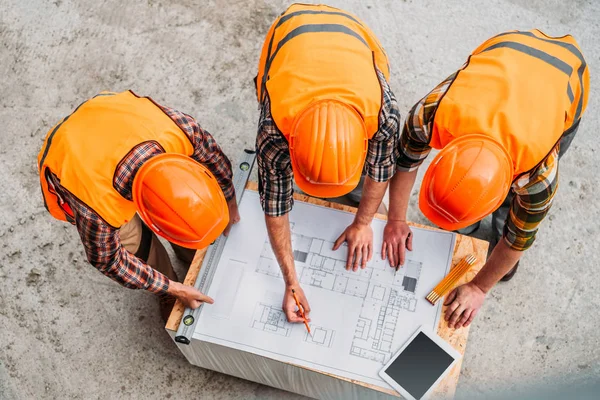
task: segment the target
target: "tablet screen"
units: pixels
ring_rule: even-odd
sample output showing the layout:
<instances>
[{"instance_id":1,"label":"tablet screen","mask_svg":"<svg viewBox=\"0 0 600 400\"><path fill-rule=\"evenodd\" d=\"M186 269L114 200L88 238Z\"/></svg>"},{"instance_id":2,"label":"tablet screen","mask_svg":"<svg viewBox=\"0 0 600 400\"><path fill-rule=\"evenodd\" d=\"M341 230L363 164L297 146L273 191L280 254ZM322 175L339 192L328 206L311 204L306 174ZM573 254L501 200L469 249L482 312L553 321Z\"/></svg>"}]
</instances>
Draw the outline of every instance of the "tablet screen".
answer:
<instances>
[{"instance_id":1,"label":"tablet screen","mask_svg":"<svg viewBox=\"0 0 600 400\"><path fill-rule=\"evenodd\" d=\"M413 340L392 363L388 367L384 372L395 381L405 390L415 398L420 399L452 363L455 359L423 333L419 332Z\"/></svg>"}]
</instances>

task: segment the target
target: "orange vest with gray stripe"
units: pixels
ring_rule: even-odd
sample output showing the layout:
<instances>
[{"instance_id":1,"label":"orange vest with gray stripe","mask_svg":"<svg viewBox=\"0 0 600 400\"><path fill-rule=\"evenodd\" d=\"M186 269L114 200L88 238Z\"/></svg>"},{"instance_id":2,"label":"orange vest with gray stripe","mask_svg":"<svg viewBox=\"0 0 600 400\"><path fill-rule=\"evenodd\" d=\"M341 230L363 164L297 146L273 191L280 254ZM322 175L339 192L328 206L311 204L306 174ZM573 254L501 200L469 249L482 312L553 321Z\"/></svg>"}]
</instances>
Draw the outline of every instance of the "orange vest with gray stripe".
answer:
<instances>
[{"instance_id":1,"label":"orange vest with gray stripe","mask_svg":"<svg viewBox=\"0 0 600 400\"><path fill-rule=\"evenodd\" d=\"M452 139L468 134L484 134L492 137L505 146L511 157L515 168L515 177L536 167L554 148L564 132L580 119L587 106L589 82L589 72L577 42L569 35L558 38L550 38L538 30L524 32L514 31L501 34L486 41L473 52L464 68L460 70L441 101L435 114L430 146L439 149L445 147Z\"/></svg>"},{"instance_id":2,"label":"orange vest with gray stripe","mask_svg":"<svg viewBox=\"0 0 600 400\"><path fill-rule=\"evenodd\" d=\"M382 95L382 91L375 67L389 80L389 69L387 57L378 40L368 27L353 15L342 10L322 5L293 4L272 24L264 43L259 63L259 70L256 82L259 101L263 101L268 94L273 119L281 132L288 138L295 116L313 102L324 99L338 100L355 108L364 119L369 137L373 136L378 129Z\"/></svg>"},{"instance_id":3,"label":"orange vest with gray stripe","mask_svg":"<svg viewBox=\"0 0 600 400\"><path fill-rule=\"evenodd\" d=\"M72 212L67 204L61 203L58 197L50 190L46 175L49 171L56 175L60 181L61 186L100 215L109 225L118 228L131 219L137 213L134 203L121 196L113 186L115 172L120 162L134 147L145 142L155 141L168 153L176 153L190 156L193 152L193 147L189 139L168 115L150 99L138 97L131 91L120 93L103 92L80 105L74 112L49 131L38 157L38 165L43 195L46 207L52 216L63 221L72 220Z\"/></svg>"}]
</instances>

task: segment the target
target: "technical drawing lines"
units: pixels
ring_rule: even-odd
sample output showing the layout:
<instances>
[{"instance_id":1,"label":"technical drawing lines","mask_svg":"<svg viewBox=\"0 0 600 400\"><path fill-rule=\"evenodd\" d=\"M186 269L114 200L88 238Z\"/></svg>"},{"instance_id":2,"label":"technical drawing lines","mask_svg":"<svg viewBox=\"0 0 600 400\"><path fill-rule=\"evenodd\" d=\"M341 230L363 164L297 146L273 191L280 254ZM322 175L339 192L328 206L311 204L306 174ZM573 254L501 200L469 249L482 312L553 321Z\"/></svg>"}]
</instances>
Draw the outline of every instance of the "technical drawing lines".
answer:
<instances>
[{"instance_id":1,"label":"technical drawing lines","mask_svg":"<svg viewBox=\"0 0 600 400\"><path fill-rule=\"evenodd\" d=\"M331 329L311 325L311 335L307 331L303 340L308 343L326 347L330 348L333 344L333 340L335 335L335 331Z\"/></svg>"},{"instance_id":2,"label":"technical drawing lines","mask_svg":"<svg viewBox=\"0 0 600 400\"><path fill-rule=\"evenodd\" d=\"M283 336L290 336L292 328L292 324L288 323L285 315L281 307L262 303L258 303L255 309L251 323L251 327L260 330Z\"/></svg>"},{"instance_id":3,"label":"technical drawing lines","mask_svg":"<svg viewBox=\"0 0 600 400\"><path fill-rule=\"evenodd\" d=\"M371 282L368 293L363 302L360 315L356 324L350 354L354 356L376 361L382 364L388 361L392 354L391 350L401 310L412 312L416 311L417 299L411 294L406 295L402 290L394 286L386 286L375 282Z\"/></svg>"}]
</instances>

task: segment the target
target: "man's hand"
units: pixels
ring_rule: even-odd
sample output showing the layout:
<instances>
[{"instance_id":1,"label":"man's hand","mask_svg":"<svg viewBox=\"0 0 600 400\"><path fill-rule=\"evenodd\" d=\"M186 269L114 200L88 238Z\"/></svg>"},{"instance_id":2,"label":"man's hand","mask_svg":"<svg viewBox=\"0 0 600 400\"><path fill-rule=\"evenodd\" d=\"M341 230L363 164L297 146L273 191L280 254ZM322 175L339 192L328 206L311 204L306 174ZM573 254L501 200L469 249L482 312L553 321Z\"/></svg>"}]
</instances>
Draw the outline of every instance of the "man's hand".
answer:
<instances>
[{"instance_id":1,"label":"man's hand","mask_svg":"<svg viewBox=\"0 0 600 400\"><path fill-rule=\"evenodd\" d=\"M399 265L404 265L405 259L405 253L406 249L412 252L412 232L405 220L388 220L384 230L383 238L382 251L381 255L383 260L388 259L391 267L395 267Z\"/></svg>"},{"instance_id":2,"label":"man's hand","mask_svg":"<svg viewBox=\"0 0 600 400\"><path fill-rule=\"evenodd\" d=\"M228 201L229 218L229 222L226 228L223 233L227 237L233 225L240 221L240 217L237 202L235 197Z\"/></svg>"},{"instance_id":3,"label":"man's hand","mask_svg":"<svg viewBox=\"0 0 600 400\"><path fill-rule=\"evenodd\" d=\"M265 219L272 249L280 266L285 284L285 290L283 298L282 307L288 321L293 323L304 322L296 304L292 291L294 290L307 319L310 312L310 307L303 291L298 282L294 261L291 240L291 234L289 220L289 215L287 214L277 217L265 216Z\"/></svg>"},{"instance_id":4,"label":"man's hand","mask_svg":"<svg viewBox=\"0 0 600 400\"><path fill-rule=\"evenodd\" d=\"M370 224L361 224L354 222L341 234L334 244L333 249L335 251L345 242L347 242L348 248L348 253L347 257L346 270L350 270L357 271L359 266L363 269L366 268L366 264L372 258L372 251L373 233Z\"/></svg>"},{"instance_id":5,"label":"man's hand","mask_svg":"<svg viewBox=\"0 0 600 400\"><path fill-rule=\"evenodd\" d=\"M282 308L287 318L288 322L293 323L303 323L302 312L298 308L293 295L292 290L293 289L298 300L304 312L307 321L309 321L310 306L302 289L297 283L292 285L286 285L283 301Z\"/></svg>"},{"instance_id":6,"label":"man's hand","mask_svg":"<svg viewBox=\"0 0 600 400\"><path fill-rule=\"evenodd\" d=\"M169 288L167 292L168 293L174 296L178 299L187 307L194 309L198 308L202 303L206 303L213 304L215 300L205 295L193 287L182 284L178 282L172 281L169 284Z\"/></svg>"},{"instance_id":7,"label":"man's hand","mask_svg":"<svg viewBox=\"0 0 600 400\"><path fill-rule=\"evenodd\" d=\"M486 293L471 281L454 289L448 296L444 304L448 306L445 315L445 319L448 323L449 327L456 329L463 327L467 327L472 321L481 307L485 298Z\"/></svg>"}]
</instances>

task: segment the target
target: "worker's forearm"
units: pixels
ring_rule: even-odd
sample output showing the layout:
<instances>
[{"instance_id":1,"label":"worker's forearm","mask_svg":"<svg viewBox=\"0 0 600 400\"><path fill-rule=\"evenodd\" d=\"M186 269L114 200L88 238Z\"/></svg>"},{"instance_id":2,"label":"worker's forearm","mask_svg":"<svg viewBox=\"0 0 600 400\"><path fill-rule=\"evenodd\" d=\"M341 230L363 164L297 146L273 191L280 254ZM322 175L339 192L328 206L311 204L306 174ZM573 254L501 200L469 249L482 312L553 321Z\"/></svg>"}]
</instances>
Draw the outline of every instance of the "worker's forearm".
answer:
<instances>
[{"instance_id":1,"label":"worker's forearm","mask_svg":"<svg viewBox=\"0 0 600 400\"><path fill-rule=\"evenodd\" d=\"M511 249L502 238L494 249L491 255L484 266L476 276L472 282L484 292L486 293L507 273L512 269L522 256L523 252Z\"/></svg>"},{"instance_id":2,"label":"worker's forearm","mask_svg":"<svg viewBox=\"0 0 600 400\"><path fill-rule=\"evenodd\" d=\"M265 216L266 224L270 242L274 253L281 270L286 285L292 285L297 284L297 279L293 256L291 241L291 234L288 214L277 217Z\"/></svg>"},{"instance_id":3,"label":"worker's forearm","mask_svg":"<svg viewBox=\"0 0 600 400\"><path fill-rule=\"evenodd\" d=\"M355 223L359 224L370 225L374 216L382 201L388 184L387 182L377 182L366 176L359 206L355 219Z\"/></svg>"},{"instance_id":4,"label":"worker's forearm","mask_svg":"<svg viewBox=\"0 0 600 400\"><path fill-rule=\"evenodd\" d=\"M395 220L400 220L405 221L412 188L414 184L417 173L417 170L408 172L398 171L391 180L390 186L388 220L392 221Z\"/></svg>"}]
</instances>

